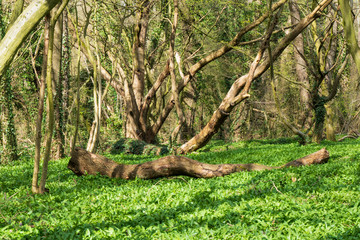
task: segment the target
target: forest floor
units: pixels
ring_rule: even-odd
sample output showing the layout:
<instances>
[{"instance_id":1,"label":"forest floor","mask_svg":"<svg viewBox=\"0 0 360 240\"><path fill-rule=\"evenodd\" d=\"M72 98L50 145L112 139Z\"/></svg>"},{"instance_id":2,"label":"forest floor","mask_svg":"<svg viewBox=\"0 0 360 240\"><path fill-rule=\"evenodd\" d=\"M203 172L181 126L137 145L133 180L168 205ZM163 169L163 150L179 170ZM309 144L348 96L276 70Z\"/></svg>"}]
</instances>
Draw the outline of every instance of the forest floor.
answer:
<instances>
[{"instance_id":1,"label":"forest floor","mask_svg":"<svg viewBox=\"0 0 360 240\"><path fill-rule=\"evenodd\" d=\"M47 187L51 190L49 194L41 195L33 195L30 191L32 175L32 162L29 158L7 165L0 165L0 239L360 239L360 140L347 140L337 143L324 141L321 145L311 144L302 147L293 139L276 139L274 140L258 140L229 143L214 141L200 151L188 156L196 160L209 163L258 163L275 166L281 165L326 147L330 154L330 158L327 164L277 170L254 172L241 172L223 177L208 179L198 179L181 176L148 180L137 179L130 181L99 176L88 176L78 177L66 168L69 158L50 162ZM118 155L105 155L116 161L127 164L140 163L158 158L154 156Z\"/></svg>"}]
</instances>

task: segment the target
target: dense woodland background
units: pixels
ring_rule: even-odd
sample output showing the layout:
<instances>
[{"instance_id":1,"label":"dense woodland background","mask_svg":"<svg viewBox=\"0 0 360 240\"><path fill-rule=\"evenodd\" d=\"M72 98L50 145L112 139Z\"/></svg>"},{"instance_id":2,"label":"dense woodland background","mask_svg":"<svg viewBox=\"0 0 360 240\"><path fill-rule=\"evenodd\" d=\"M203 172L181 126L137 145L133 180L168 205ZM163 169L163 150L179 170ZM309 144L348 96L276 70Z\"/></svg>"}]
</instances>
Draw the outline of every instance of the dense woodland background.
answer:
<instances>
[{"instance_id":1,"label":"dense woodland background","mask_svg":"<svg viewBox=\"0 0 360 240\"><path fill-rule=\"evenodd\" d=\"M189 153L204 146L212 138L233 141L299 135L299 143L318 142L324 139L336 141L336 134L342 134L357 137L360 111L359 96L359 77L354 60L359 46L350 41L359 35L359 3L344 1L291 1L170 1L72 1L60 3L36 25L22 44L11 64L1 78L0 135L2 162L12 161L23 155L35 156L39 160L44 146L45 158L59 159L70 154L75 145L83 147L92 152L109 150L119 139L129 138L153 144L163 144L176 153ZM12 25L17 26L20 13L29 6L29 2L21 0L7 1L2 0L1 5L0 29L2 38Z\"/></svg>"}]
</instances>

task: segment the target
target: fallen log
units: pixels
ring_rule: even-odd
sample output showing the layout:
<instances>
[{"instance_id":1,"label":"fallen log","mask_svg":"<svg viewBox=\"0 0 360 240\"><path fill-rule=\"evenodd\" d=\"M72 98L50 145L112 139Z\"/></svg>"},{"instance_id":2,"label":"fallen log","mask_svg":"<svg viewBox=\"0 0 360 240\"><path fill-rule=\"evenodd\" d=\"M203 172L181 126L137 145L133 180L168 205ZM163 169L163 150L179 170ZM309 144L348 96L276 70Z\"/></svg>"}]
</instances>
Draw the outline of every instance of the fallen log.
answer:
<instances>
[{"instance_id":1,"label":"fallen log","mask_svg":"<svg viewBox=\"0 0 360 240\"><path fill-rule=\"evenodd\" d=\"M199 162L183 156L168 156L152 161L139 164L126 165L124 164L119 164L101 155L91 153L81 148L76 148L69 162L67 167L79 176L88 174L95 175L98 173L112 178L133 179L138 178L145 179L149 179L172 176L183 175L199 178L209 178L222 176L241 171L252 171L278 169L289 167L307 166L309 165L326 163L329 158L329 152L324 148L311 154L278 167L274 167L258 164L208 164Z\"/></svg>"}]
</instances>

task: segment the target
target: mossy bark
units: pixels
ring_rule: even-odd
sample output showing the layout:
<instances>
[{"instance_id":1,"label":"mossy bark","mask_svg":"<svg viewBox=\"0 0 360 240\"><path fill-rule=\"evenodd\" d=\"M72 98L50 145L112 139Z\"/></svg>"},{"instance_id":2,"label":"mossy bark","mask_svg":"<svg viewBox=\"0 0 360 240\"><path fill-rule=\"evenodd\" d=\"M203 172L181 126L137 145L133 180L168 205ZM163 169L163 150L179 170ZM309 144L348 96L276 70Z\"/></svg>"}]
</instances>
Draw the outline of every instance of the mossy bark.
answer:
<instances>
[{"instance_id":1,"label":"mossy bark","mask_svg":"<svg viewBox=\"0 0 360 240\"><path fill-rule=\"evenodd\" d=\"M69 0L64 0L57 11L51 16L49 24L49 32L48 49L46 67L46 73L47 97L47 134L46 138L45 147L40 185L37 185L37 181L39 170L39 159L35 159L33 179L32 188L32 192L42 194L48 191L45 186L47 177L48 167L48 163L50 159L50 155L52 140L54 125L55 124L53 92L52 71L54 39L55 24L60 15L66 6Z\"/></svg>"},{"instance_id":2,"label":"mossy bark","mask_svg":"<svg viewBox=\"0 0 360 240\"><path fill-rule=\"evenodd\" d=\"M9 66L13 59L17 51L28 35L32 30L45 15L60 1L58 0L33 0L30 4L22 13L16 20L12 26L8 30L6 34L0 43L0 78L4 74L6 70Z\"/></svg>"}]
</instances>

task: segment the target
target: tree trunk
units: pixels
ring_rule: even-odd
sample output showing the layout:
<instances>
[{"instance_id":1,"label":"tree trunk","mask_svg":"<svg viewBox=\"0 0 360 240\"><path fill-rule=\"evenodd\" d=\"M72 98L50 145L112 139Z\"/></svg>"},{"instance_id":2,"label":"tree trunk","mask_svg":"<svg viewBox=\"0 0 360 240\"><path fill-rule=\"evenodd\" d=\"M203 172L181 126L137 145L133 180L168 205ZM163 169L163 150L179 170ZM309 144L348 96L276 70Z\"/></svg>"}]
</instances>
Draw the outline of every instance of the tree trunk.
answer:
<instances>
[{"instance_id":1,"label":"tree trunk","mask_svg":"<svg viewBox=\"0 0 360 240\"><path fill-rule=\"evenodd\" d=\"M1 55L0 64L0 77L2 77L4 73L9 66L13 59L17 51L26 38L27 36L38 23L60 0L33 0L30 4L22 13L17 19L14 23L9 29L4 37L0 43L0 57Z\"/></svg>"},{"instance_id":2,"label":"tree trunk","mask_svg":"<svg viewBox=\"0 0 360 240\"><path fill-rule=\"evenodd\" d=\"M331 141L336 142L335 130L333 126L334 126L334 119L335 117L332 108L331 104L327 105L325 105L326 111L326 129L326 139Z\"/></svg>"},{"instance_id":3,"label":"tree trunk","mask_svg":"<svg viewBox=\"0 0 360 240\"><path fill-rule=\"evenodd\" d=\"M3 82L3 97L5 98L5 102L4 106L6 110L7 116L6 139L6 147L3 155L4 155L7 161L13 161L18 159L17 144L16 134L16 130L14 120L14 113L13 108L14 96L11 83L12 76L13 72L12 69L8 69L5 78ZM7 26L9 30L23 10L24 0L17 0L14 5L10 19L9 25Z\"/></svg>"},{"instance_id":4,"label":"tree trunk","mask_svg":"<svg viewBox=\"0 0 360 240\"><path fill-rule=\"evenodd\" d=\"M53 65L53 81L55 89L55 100L54 104L55 118L55 134L56 150L54 158L59 159L64 157L64 135L63 128L64 122L62 105L63 107L63 95L62 97L63 89L63 85L61 73L62 63L62 46L63 24L63 19L61 15L55 26L54 37L54 42ZM58 8L53 9L57 10Z\"/></svg>"},{"instance_id":5,"label":"tree trunk","mask_svg":"<svg viewBox=\"0 0 360 240\"><path fill-rule=\"evenodd\" d=\"M91 152L96 152L97 146L99 142L100 128L101 125L102 93L101 66L100 58L99 54L98 41L97 37L95 35L94 42L94 48L92 49L89 42L89 37L85 36L86 49L88 53L90 62L93 68L93 88L94 110L94 118L88 140L87 146L87 150ZM96 24L93 27L96 35L98 27ZM95 16L97 13L95 9ZM91 53L94 52L95 56ZM94 8L97 9L97 7Z\"/></svg>"},{"instance_id":6,"label":"tree trunk","mask_svg":"<svg viewBox=\"0 0 360 240\"><path fill-rule=\"evenodd\" d=\"M139 107L142 103L143 99L145 82L145 62L146 44L146 40L149 21L150 1L146 0L141 3L141 10L136 13L136 22L134 32L133 57L133 81L132 86L134 90L134 94L137 106Z\"/></svg>"},{"instance_id":7,"label":"tree trunk","mask_svg":"<svg viewBox=\"0 0 360 240\"><path fill-rule=\"evenodd\" d=\"M49 33L50 15L45 16L44 38L44 42L43 59L41 74L40 79L40 84L38 104L38 112L36 121L35 140L35 147L34 166L32 184L32 192L38 192L38 178L40 167L41 150L42 128L43 113L44 109L45 89L45 85L46 71L48 55L49 43Z\"/></svg>"},{"instance_id":8,"label":"tree trunk","mask_svg":"<svg viewBox=\"0 0 360 240\"><path fill-rule=\"evenodd\" d=\"M16 130L14 119L14 113L13 108L14 96L12 88L11 81L12 76L11 75L13 71L9 70L8 71L4 80L3 92L4 96L5 102L4 106L6 110L7 123L6 130L6 147L3 155L4 155L8 162L13 161L14 161L18 159L19 158L17 145Z\"/></svg>"},{"instance_id":9,"label":"tree trunk","mask_svg":"<svg viewBox=\"0 0 360 240\"><path fill-rule=\"evenodd\" d=\"M274 167L258 164L209 164L203 163L181 156L167 156L153 161L140 164L126 165L117 163L100 155L94 154L80 148L76 148L68 164L68 169L72 170L76 175L80 176L88 174L95 175L98 173L112 178L133 179L137 178L148 179L181 175L189 176L199 178L208 178L224 176L232 173L244 171L253 171L279 169L288 167L309 166L307 165L327 163L329 157L328 151L324 148L316 152L278 167Z\"/></svg>"},{"instance_id":10,"label":"tree trunk","mask_svg":"<svg viewBox=\"0 0 360 240\"><path fill-rule=\"evenodd\" d=\"M325 119L326 113L325 102L324 102L322 97L318 96L317 95L314 99L314 104L313 102L315 114L315 125L313 133L312 141L318 143L320 143L323 139L323 132Z\"/></svg>"},{"instance_id":11,"label":"tree trunk","mask_svg":"<svg viewBox=\"0 0 360 240\"><path fill-rule=\"evenodd\" d=\"M39 170L39 159L35 159L34 170L32 186L32 192L42 194L48 191L45 186L47 177L48 163L50 159L50 155L52 140L54 125L54 105L53 100L52 77L52 62L53 58L54 36L54 31L56 22L58 18L64 9L68 2L68 0L64 0L57 11L50 19L49 28L48 26L49 31L48 36L49 36L48 47L46 73L47 97L47 131L46 142L43 161L42 171L40 183L38 186L37 182ZM36 164L38 169L35 169Z\"/></svg>"},{"instance_id":12,"label":"tree trunk","mask_svg":"<svg viewBox=\"0 0 360 240\"><path fill-rule=\"evenodd\" d=\"M63 143L64 141L64 149L66 144L65 141L65 135L67 131L66 127L66 123L68 120L68 108L69 102L70 80L70 61L71 61L70 57L71 53L70 46L70 38L68 28L68 18L67 11L64 11L63 14L63 53L62 60L61 79L63 92L62 93L62 105L61 107L63 115L63 124L61 130L64 138Z\"/></svg>"},{"instance_id":13,"label":"tree trunk","mask_svg":"<svg viewBox=\"0 0 360 240\"><path fill-rule=\"evenodd\" d=\"M304 56L304 45L303 36L304 35L300 34L293 40L294 52L295 66L297 81L301 83L309 89L309 81L306 67L306 63L302 56ZM307 89L303 85L300 89L300 95L301 103L303 107L304 117L301 121L302 123L307 124L307 127L310 127L311 117L308 113L311 109L310 104L310 95ZM291 15L291 24L295 25L301 20L300 11L296 0L289 0L289 7Z\"/></svg>"},{"instance_id":14,"label":"tree trunk","mask_svg":"<svg viewBox=\"0 0 360 240\"><path fill-rule=\"evenodd\" d=\"M133 57L133 70L132 83L126 83L125 90L126 98L126 116L126 129L125 136L134 139L145 140L146 120L141 122L140 115L140 108L143 102L145 86L145 65L146 43L147 33L149 21L150 1L146 0L141 3L140 10L136 14L136 22L134 26L134 30ZM125 82L127 81L125 78Z\"/></svg>"},{"instance_id":15,"label":"tree trunk","mask_svg":"<svg viewBox=\"0 0 360 240\"><path fill-rule=\"evenodd\" d=\"M360 74L360 49L357 41L356 36L354 25L353 23L352 12L349 2L349 0L339 0L340 8L342 15L344 26L345 36L347 44L348 47L356 66L358 71L358 74Z\"/></svg>"},{"instance_id":16,"label":"tree trunk","mask_svg":"<svg viewBox=\"0 0 360 240\"><path fill-rule=\"evenodd\" d=\"M178 18L178 1L174 0L174 15L172 25L172 29L170 37L169 58L170 61L169 64L171 80L172 99L173 98L175 103L176 111L178 117L178 121L177 125L173 131L171 137L172 140L175 144L178 134L182 128L185 122L184 112L183 111L181 106L178 88L178 84L176 80L175 67L175 42L177 26Z\"/></svg>"},{"instance_id":17,"label":"tree trunk","mask_svg":"<svg viewBox=\"0 0 360 240\"><path fill-rule=\"evenodd\" d=\"M76 106L75 123L75 130L73 138L71 142L70 143L70 156L74 152L76 144L76 141L78 137L79 128L80 116L80 70L81 52L81 48L79 47L77 52L76 69L76 95L75 100ZM75 21L77 22L73 22L75 28L76 38L80 47L81 44L80 41L80 37L78 29L78 20Z\"/></svg>"},{"instance_id":18,"label":"tree trunk","mask_svg":"<svg viewBox=\"0 0 360 240\"><path fill-rule=\"evenodd\" d=\"M46 192L45 185L47 176L48 168L48 163L50 159L52 139L55 120L54 115L53 87L52 80L52 67L54 40L54 32L56 19L53 15L50 20L49 35L49 42L48 55L46 71L47 105L47 119L45 147L42 170L41 178L39 187L37 193L42 194Z\"/></svg>"}]
</instances>

